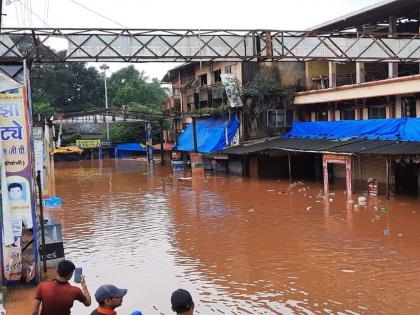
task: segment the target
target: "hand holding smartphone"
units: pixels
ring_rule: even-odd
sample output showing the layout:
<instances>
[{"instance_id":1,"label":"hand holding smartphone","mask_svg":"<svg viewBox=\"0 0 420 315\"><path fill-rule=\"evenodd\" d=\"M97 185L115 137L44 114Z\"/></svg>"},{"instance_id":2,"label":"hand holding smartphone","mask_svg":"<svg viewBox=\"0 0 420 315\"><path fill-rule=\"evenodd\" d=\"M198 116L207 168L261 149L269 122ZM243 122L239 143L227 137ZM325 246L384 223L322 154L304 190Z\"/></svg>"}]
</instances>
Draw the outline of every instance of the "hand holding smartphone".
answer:
<instances>
[{"instance_id":1,"label":"hand holding smartphone","mask_svg":"<svg viewBox=\"0 0 420 315\"><path fill-rule=\"evenodd\" d=\"M77 283L81 283L82 277L82 268L80 267L76 268L75 267L74 276L74 282Z\"/></svg>"}]
</instances>

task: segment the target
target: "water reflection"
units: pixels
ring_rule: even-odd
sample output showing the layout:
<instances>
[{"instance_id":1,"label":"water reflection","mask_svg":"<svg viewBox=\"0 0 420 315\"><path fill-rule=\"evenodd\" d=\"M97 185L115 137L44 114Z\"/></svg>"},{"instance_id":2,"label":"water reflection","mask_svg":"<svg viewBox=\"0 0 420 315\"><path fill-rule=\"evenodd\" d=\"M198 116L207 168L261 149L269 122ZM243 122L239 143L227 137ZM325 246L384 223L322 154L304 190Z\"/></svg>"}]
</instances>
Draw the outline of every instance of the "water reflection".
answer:
<instances>
[{"instance_id":1,"label":"water reflection","mask_svg":"<svg viewBox=\"0 0 420 315\"><path fill-rule=\"evenodd\" d=\"M106 160L59 164L57 172L57 190L64 199L63 209L52 214L63 223L66 255L84 268L91 292L102 283L112 283L130 289L120 313L126 314L137 308L148 314L171 314L169 296L173 290L181 286L191 291L197 301L197 314L305 314L328 313L335 314L410 313L419 308L420 231L418 227L417 199L402 199L387 201L382 198L370 199L366 207L358 207L348 202L344 192L336 189L327 204L318 195L322 187L316 183L296 183L290 186L288 181L266 180L254 180L238 177L208 176L188 178L188 174L173 176L169 168L155 167L152 172L144 162L133 160L110 161ZM28 293L14 293L8 305L8 314L22 314L29 311L21 300L28 299ZM74 314L88 313L80 305L74 309Z\"/></svg>"}]
</instances>

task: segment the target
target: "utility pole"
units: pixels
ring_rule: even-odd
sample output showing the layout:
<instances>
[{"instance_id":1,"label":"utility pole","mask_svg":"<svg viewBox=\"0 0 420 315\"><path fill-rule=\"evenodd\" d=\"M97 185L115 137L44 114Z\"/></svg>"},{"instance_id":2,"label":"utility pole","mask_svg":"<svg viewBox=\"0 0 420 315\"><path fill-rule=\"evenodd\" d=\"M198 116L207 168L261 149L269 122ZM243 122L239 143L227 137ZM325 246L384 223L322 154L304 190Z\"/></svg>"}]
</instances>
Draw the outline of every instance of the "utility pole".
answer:
<instances>
[{"instance_id":1,"label":"utility pole","mask_svg":"<svg viewBox=\"0 0 420 315\"><path fill-rule=\"evenodd\" d=\"M101 70L103 70L104 77L104 81L105 99L105 103L106 113L105 117L106 125L106 131L107 139L109 142L110 137L109 130L109 125L107 120L108 112L108 102L107 87L106 70L110 69L108 68L110 67L105 64L102 64L100 67Z\"/></svg>"},{"instance_id":2,"label":"utility pole","mask_svg":"<svg viewBox=\"0 0 420 315\"><path fill-rule=\"evenodd\" d=\"M0 0L0 32L2 28L2 24L3 8L3 0Z\"/></svg>"},{"instance_id":3,"label":"utility pole","mask_svg":"<svg viewBox=\"0 0 420 315\"><path fill-rule=\"evenodd\" d=\"M198 151L198 146L197 135L197 131L196 124L197 116L193 116L192 118L193 134L194 151L196 154Z\"/></svg>"}]
</instances>

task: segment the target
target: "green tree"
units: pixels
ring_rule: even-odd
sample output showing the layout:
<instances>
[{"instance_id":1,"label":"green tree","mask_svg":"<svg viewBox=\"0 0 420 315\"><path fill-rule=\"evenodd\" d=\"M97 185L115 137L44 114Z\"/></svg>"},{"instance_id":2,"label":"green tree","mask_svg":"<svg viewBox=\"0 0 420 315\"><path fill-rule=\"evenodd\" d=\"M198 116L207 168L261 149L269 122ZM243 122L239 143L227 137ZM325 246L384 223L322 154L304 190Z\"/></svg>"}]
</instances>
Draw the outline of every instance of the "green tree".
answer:
<instances>
[{"instance_id":1,"label":"green tree","mask_svg":"<svg viewBox=\"0 0 420 315\"><path fill-rule=\"evenodd\" d=\"M104 104L103 97L103 82L99 73L94 67L86 67L86 64L82 62L71 62L69 63L45 64L34 64L31 70L31 75L32 95L33 103L44 103L49 104L59 112L65 112L78 111L100 107Z\"/></svg>"},{"instance_id":2,"label":"green tree","mask_svg":"<svg viewBox=\"0 0 420 315\"><path fill-rule=\"evenodd\" d=\"M168 95L167 89L162 88L159 82L155 79L148 83L149 78L145 75L144 71L139 71L132 65L124 68L112 74L108 81L109 95L109 99L111 106L120 107L123 105L136 104L144 105L146 107L160 110L161 106Z\"/></svg>"}]
</instances>

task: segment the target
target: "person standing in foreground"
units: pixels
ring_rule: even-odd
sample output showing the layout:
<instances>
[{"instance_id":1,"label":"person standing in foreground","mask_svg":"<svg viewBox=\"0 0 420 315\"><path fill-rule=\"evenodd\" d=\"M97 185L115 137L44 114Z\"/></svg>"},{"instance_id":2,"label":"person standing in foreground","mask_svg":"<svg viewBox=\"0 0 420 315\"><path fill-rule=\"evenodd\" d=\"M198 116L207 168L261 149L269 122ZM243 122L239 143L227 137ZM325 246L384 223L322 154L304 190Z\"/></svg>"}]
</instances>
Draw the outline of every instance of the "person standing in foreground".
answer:
<instances>
[{"instance_id":1,"label":"person standing in foreground","mask_svg":"<svg viewBox=\"0 0 420 315\"><path fill-rule=\"evenodd\" d=\"M70 285L68 281L72 278L74 272L75 266L71 261L63 260L58 264L57 271L57 278L51 281L43 282L37 287L35 297L35 302L31 315L69 315L74 302L76 300L81 302L86 306L90 306L91 302L91 298L84 277L82 277L81 284L82 290L75 286ZM39 313L40 306L42 311Z\"/></svg>"},{"instance_id":2,"label":"person standing in foreground","mask_svg":"<svg viewBox=\"0 0 420 315\"><path fill-rule=\"evenodd\" d=\"M181 289L175 290L172 294L171 298L172 310L178 314L176 315L193 315L195 305L190 294L187 290Z\"/></svg>"},{"instance_id":3,"label":"person standing in foreground","mask_svg":"<svg viewBox=\"0 0 420 315\"><path fill-rule=\"evenodd\" d=\"M116 315L115 307L116 308L122 305L123 297L127 294L127 289L120 289L113 285L103 285L98 288L95 294L95 298L99 304L98 308L93 311L90 315Z\"/></svg>"}]
</instances>

